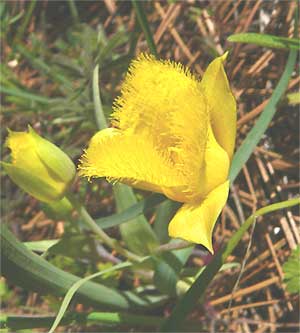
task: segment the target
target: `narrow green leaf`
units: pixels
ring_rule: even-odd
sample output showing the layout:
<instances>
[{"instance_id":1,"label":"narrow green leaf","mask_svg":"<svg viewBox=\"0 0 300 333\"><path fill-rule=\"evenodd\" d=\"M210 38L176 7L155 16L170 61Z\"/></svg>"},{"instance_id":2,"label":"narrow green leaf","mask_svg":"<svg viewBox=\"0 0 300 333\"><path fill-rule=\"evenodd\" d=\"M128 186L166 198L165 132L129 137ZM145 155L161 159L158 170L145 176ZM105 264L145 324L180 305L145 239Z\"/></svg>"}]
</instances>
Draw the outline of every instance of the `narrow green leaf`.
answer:
<instances>
[{"instance_id":1,"label":"narrow green leaf","mask_svg":"<svg viewBox=\"0 0 300 333\"><path fill-rule=\"evenodd\" d=\"M147 17L144 11L143 6L144 3L142 1L132 0L132 4L134 8L140 25L143 31L149 48L152 54L156 57L158 57L157 49L156 48L152 35L148 22Z\"/></svg>"},{"instance_id":2,"label":"narrow green leaf","mask_svg":"<svg viewBox=\"0 0 300 333\"><path fill-rule=\"evenodd\" d=\"M0 228L1 262L1 273L12 283L23 288L45 294L50 294L56 296L61 296L65 295L71 286L81 278L63 271L27 249L25 245L21 244L7 228L3 223ZM100 284L88 281L77 291L76 298L80 302L97 306L101 308L117 310L126 310L154 306L161 303L164 299L159 297L145 297L141 298L137 294L130 291L119 292L115 289L109 288Z\"/></svg>"},{"instance_id":3,"label":"narrow green leaf","mask_svg":"<svg viewBox=\"0 0 300 333\"><path fill-rule=\"evenodd\" d=\"M58 238L54 240L46 240L36 241L26 242L22 243L26 246L26 248L32 251L41 252L45 252L51 247L59 242Z\"/></svg>"},{"instance_id":4,"label":"narrow green leaf","mask_svg":"<svg viewBox=\"0 0 300 333\"><path fill-rule=\"evenodd\" d=\"M21 53L32 65L35 68L40 71L45 75L48 77L51 77L54 81L59 83L66 88L67 88L69 93L73 93L74 91L72 84L62 73L56 70L55 70L40 58L38 57L26 48L21 45L22 44L17 44L16 47L17 51Z\"/></svg>"},{"instance_id":5,"label":"narrow green leaf","mask_svg":"<svg viewBox=\"0 0 300 333\"><path fill-rule=\"evenodd\" d=\"M97 63L106 70L106 65L105 61L109 59L115 58L116 57L112 57L113 51L115 48L128 42L128 39L130 35L127 31L122 30L117 32L104 43L105 45L100 48L98 56L96 60Z\"/></svg>"},{"instance_id":6,"label":"narrow green leaf","mask_svg":"<svg viewBox=\"0 0 300 333\"><path fill-rule=\"evenodd\" d=\"M74 23L76 24L80 23L80 21L76 5L76 2L73 0L69 0L67 1L69 6L69 7Z\"/></svg>"},{"instance_id":7,"label":"narrow green leaf","mask_svg":"<svg viewBox=\"0 0 300 333\"><path fill-rule=\"evenodd\" d=\"M155 316L137 315L125 313L113 312L97 312L85 313L67 312L61 321L59 325L69 325L73 323L80 325L94 324L112 326L126 325L135 326L156 328L163 322L163 317ZM0 328L8 328L12 330L42 328L48 328L55 319L54 316L19 315L9 314L7 315L3 314L0 317Z\"/></svg>"},{"instance_id":8,"label":"narrow green leaf","mask_svg":"<svg viewBox=\"0 0 300 333\"><path fill-rule=\"evenodd\" d=\"M168 234L168 225L174 215L181 205L181 203L170 200L166 200L160 204L156 211L156 215L154 223L154 230L161 244L168 242L170 238Z\"/></svg>"},{"instance_id":9,"label":"narrow green leaf","mask_svg":"<svg viewBox=\"0 0 300 333\"><path fill-rule=\"evenodd\" d=\"M265 47L274 48L279 48L295 50L299 50L300 48L300 40L297 38L292 38L280 37L273 35L257 33L243 33L239 34L235 34L228 37L227 40L231 42L253 44Z\"/></svg>"},{"instance_id":10,"label":"narrow green leaf","mask_svg":"<svg viewBox=\"0 0 300 333\"><path fill-rule=\"evenodd\" d=\"M182 324L189 312L193 310L197 302L204 294L209 284L225 262L228 257L236 247L243 236L258 216L262 216L268 213L290 207L300 204L300 199L298 198L293 199L270 205L260 209L250 216L234 234L222 250L221 250L214 256L212 260L205 268L187 292L177 304L168 319L164 323L161 328L161 332L170 332L179 331L183 328Z\"/></svg>"},{"instance_id":11,"label":"narrow green leaf","mask_svg":"<svg viewBox=\"0 0 300 333\"><path fill-rule=\"evenodd\" d=\"M41 103L46 104L50 103L50 99L45 97L34 94L23 90L10 88L4 87L2 84L0 87L0 92L8 95L20 97L26 99L30 101L33 101Z\"/></svg>"},{"instance_id":12,"label":"narrow green leaf","mask_svg":"<svg viewBox=\"0 0 300 333\"><path fill-rule=\"evenodd\" d=\"M19 27L16 34L15 41L20 40L22 39L26 29L28 25L33 14L33 12L37 2L37 0L31 0L31 1L27 10L26 9L26 13L21 25Z\"/></svg>"},{"instance_id":13,"label":"narrow green leaf","mask_svg":"<svg viewBox=\"0 0 300 333\"><path fill-rule=\"evenodd\" d=\"M124 269L132 266L133 264L130 262L125 262L116 265L112 267L96 273L89 276L81 279L75 282L70 288L65 296L54 322L49 331L49 333L53 333L54 331L60 323L74 295L78 290L81 286L90 280L100 276L104 274L109 273L113 271Z\"/></svg>"},{"instance_id":14,"label":"narrow green leaf","mask_svg":"<svg viewBox=\"0 0 300 333\"><path fill-rule=\"evenodd\" d=\"M284 278L284 282L285 280L287 290L291 293L300 293L300 246L298 243L298 246L292 252L288 259L284 264L283 266Z\"/></svg>"},{"instance_id":15,"label":"narrow green leaf","mask_svg":"<svg viewBox=\"0 0 300 333\"><path fill-rule=\"evenodd\" d=\"M268 127L276 111L276 107L278 103L283 95L288 85L289 80L294 69L295 64L297 56L297 51L290 51L290 52L285 69L268 103L260 116L242 144L234 155L232 165L230 170L229 179L233 182L244 165L250 157L256 146L259 142L263 134Z\"/></svg>"},{"instance_id":16,"label":"narrow green leaf","mask_svg":"<svg viewBox=\"0 0 300 333\"><path fill-rule=\"evenodd\" d=\"M114 214L107 217L96 219L95 222L103 229L104 229L116 226L133 219L147 212L156 206L163 202L167 200L166 197L161 194L151 194L150 196L132 205L128 208L119 213Z\"/></svg>"},{"instance_id":17,"label":"narrow green leaf","mask_svg":"<svg viewBox=\"0 0 300 333\"><path fill-rule=\"evenodd\" d=\"M159 260L156 261L154 278L154 282L157 288L163 293L167 294L171 296L176 296L177 292L177 284L179 280L179 275L182 269L192 252L193 248L192 247L182 249L163 253L159 256ZM175 243L179 241L173 239L170 243Z\"/></svg>"},{"instance_id":18,"label":"narrow green leaf","mask_svg":"<svg viewBox=\"0 0 300 333\"><path fill-rule=\"evenodd\" d=\"M140 216L128 222L124 223L120 225L120 231L123 239L130 250L140 255L141 254L145 255L151 253L154 248L158 245L158 241L154 232L150 225L144 216L140 214ZM120 212L128 208L137 203L137 200L132 189L126 185L122 184L116 184L113 188L115 196L117 206L117 210Z\"/></svg>"}]
</instances>

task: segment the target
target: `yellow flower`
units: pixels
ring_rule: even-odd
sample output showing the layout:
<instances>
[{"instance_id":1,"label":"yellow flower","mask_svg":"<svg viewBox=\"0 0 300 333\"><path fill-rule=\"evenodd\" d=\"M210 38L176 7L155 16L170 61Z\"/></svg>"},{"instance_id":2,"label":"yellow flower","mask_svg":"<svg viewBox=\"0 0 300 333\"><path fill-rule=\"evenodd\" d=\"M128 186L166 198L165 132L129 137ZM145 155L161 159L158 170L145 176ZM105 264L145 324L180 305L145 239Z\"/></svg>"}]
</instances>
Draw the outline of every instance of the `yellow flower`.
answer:
<instances>
[{"instance_id":1,"label":"yellow flower","mask_svg":"<svg viewBox=\"0 0 300 333\"><path fill-rule=\"evenodd\" d=\"M163 193L171 199L184 203L170 223L169 228L170 236L205 245L212 253L212 232L216 220L227 200L229 187L228 174L234 147L236 128L236 103L229 86L223 66L226 54L212 61L200 82L186 69L182 65L168 61L159 61L148 55L142 55L132 63L122 87L121 96L115 101L113 117L114 127L100 131L91 140L88 148L84 153L80 167L80 174L89 177L105 177L110 181L119 181L137 188Z\"/></svg>"},{"instance_id":2,"label":"yellow flower","mask_svg":"<svg viewBox=\"0 0 300 333\"><path fill-rule=\"evenodd\" d=\"M6 172L15 183L25 191L41 201L50 202L62 199L66 191L73 181L76 173L75 166L68 156L55 145L39 136L30 126L28 132L17 132L9 131L9 135L6 141L6 145L11 149L12 163L7 163L1 162Z\"/></svg>"}]
</instances>

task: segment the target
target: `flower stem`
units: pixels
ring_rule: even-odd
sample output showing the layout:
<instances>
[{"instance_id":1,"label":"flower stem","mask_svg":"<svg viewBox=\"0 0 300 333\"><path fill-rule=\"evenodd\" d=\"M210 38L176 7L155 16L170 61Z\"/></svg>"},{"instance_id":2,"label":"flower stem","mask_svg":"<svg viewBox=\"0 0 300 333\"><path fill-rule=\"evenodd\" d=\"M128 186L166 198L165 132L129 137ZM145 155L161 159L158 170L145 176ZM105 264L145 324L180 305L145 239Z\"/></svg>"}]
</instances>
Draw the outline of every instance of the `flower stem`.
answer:
<instances>
[{"instance_id":1,"label":"flower stem","mask_svg":"<svg viewBox=\"0 0 300 333\"><path fill-rule=\"evenodd\" d=\"M122 255L131 261L136 262L141 262L141 257L123 248L120 244L116 239L112 238L108 235L98 226L94 220L90 215L85 208L77 199L72 193L68 193L66 196L74 208L78 213L82 219L89 227L102 241L104 243L111 248L115 250Z\"/></svg>"},{"instance_id":2,"label":"flower stem","mask_svg":"<svg viewBox=\"0 0 300 333\"><path fill-rule=\"evenodd\" d=\"M159 246L153 250L153 253L158 254L168 251L184 249L185 248L193 247L194 245L195 244L185 241L177 241L179 242L174 242L163 244Z\"/></svg>"}]
</instances>

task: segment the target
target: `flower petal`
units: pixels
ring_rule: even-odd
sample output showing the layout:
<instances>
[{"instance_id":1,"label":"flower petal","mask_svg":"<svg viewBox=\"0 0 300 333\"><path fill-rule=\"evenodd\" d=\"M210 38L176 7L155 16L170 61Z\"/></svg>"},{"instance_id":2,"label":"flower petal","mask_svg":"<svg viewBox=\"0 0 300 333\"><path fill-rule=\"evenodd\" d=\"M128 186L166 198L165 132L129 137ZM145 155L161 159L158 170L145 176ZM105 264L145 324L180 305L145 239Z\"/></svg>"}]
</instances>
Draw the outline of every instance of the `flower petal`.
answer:
<instances>
[{"instance_id":1,"label":"flower petal","mask_svg":"<svg viewBox=\"0 0 300 333\"><path fill-rule=\"evenodd\" d=\"M230 163L229 157L226 151L220 146L215 137L211 127L209 127L207 143L205 153L204 162L201 169L199 173L200 184L198 185L198 189L199 197L204 197L213 190L213 189L222 184L227 180L229 171ZM197 190L195 188L195 193Z\"/></svg>"},{"instance_id":2,"label":"flower petal","mask_svg":"<svg viewBox=\"0 0 300 333\"><path fill-rule=\"evenodd\" d=\"M227 52L222 56L217 58L210 64L205 72L200 85L204 92L210 108L211 124L217 141L227 152L231 160L233 154L236 134L236 102L229 85L226 74L224 70L223 63L227 56Z\"/></svg>"},{"instance_id":3,"label":"flower petal","mask_svg":"<svg viewBox=\"0 0 300 333\"><path fill-rule=\"evenodd\" d=\"M171 221L169 225L169 236L176 238L180 238L195 243L204 245L213 254L212 238L212 234L215 223L219 215L227 200L229 188L229 181L227 181L209 193L207 197L201 203L189 203L182 206Z\"/></svg>"},{"instance_id":4,"label":"flower petal","mask_svg":"<svg viewBox=\"0 0 300 333\"><path fill-rule=\"evenodd\" d=\"M88 148L82 158L82 163L79 168L80 174L89 177L105 177L112 181L119 181L137 188L163 193L168 192L168 197L181 202L185 185L185 181L174 167L173 162L169 160L167 155L164 155L156 150L150 137L145 137L144 135L128 134L123 134L120 130L112 128L108 128L97 133L92 139Z\"/></svg>"},{"instance_id":5,"label":"flower petal","mask_svg":"<svg viewBox=\"0 0 300 333\"><path fill-rule=\"evenodd\" d=\"M190 184L198 183L199 169L203 161L209 121L209 116L205 98L199 87L199 83L188 70L181 65L168 61L159 61L150 56L141 55L137 60L133 61L122 87L121 96L117 99L114 107L113 124L125 133L146 135L151 138L155 147L169 155L170 160L181 169L182 173L186 178L186 182ZM191 188L190 193L194 192Z\"/></svg>"}]
</instances>

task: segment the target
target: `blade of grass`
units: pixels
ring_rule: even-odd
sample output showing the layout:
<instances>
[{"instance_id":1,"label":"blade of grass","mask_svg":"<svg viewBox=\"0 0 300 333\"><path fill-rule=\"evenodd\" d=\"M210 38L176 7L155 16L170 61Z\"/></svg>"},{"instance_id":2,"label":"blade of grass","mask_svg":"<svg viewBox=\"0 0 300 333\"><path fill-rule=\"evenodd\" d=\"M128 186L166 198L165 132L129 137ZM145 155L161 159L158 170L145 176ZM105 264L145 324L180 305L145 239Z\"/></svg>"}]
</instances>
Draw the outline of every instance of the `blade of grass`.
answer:
<instances>
[{"instance_id":1,"label":"blade of grass","mask_svg":"<svg viewBox=\"0 0 300 333\"><path fill-rule=\"evenodd\" d=\"M32 16L33 12L37 2L37 0L31 0L29 7L23 20L22 23L18 29L16 34L15 41L15 42L22 39L26 29Z\"/></svg>"},{"instance_id":2,"label":"blade of grass","mask_svg":"<svg viewBox=\"0 0 300 333\"><path fill-rule=\"evenodd\" d=\"M283 73L269 101L264 110L258 119L256 123L247 136L243 143L237 151L234 156L229 176L230 181L233 182L237 176L240 171L242 167L247 161L250 157L256 146L260 140L263 134L267 129L276 111L276 107L278 103L283 95L288 85L289 80L293 72L296 61L297 55L297 51L292 50L290 53Z\"/></svg>"},{"instance_id":3,"label":"blade of grass","mask_svg":"<svg viewBox=\"0 0 300 333\"><path fill-rule=\"evenodd\" d=\"M144 216L144 215L139 216L139 217L129 221L120 225L120 231L122 238L128 247L131 251L140 255L145 255L151 253L152 251L159 243L154 232L152 228ZM133 191L129 186L119 183L114 185L113 189L115 197L117 207L117 211L121 212L125 210L138 202Z\"/></svg>"},{"instance_id":4,"label":"blade of grass","mask_svg":"<svg viewBox=\"0 0 300 333\"><path fill-rule=\"evenodd\" d=\"M148 197L131 206L127 209L119 213L114 214L107 217L96 219L95 222L104 229L119 225L135 218L142 214L147 212L154 207L167 200L164 195L158 194L153 194Z\"/></svg>"},{"instance_id":5,"label":"blade of grass","mask_svg":"<svg viewBox=\"0 0 300 333\"><path fill-rule=\"evenodd\" d=\"M0 92L9 95L19 97L32 101L39 102L39 103L48 104L50 101L50 99L45 97L33 94L26 91L23 91L19 89L8 88L1 85L0 88Z\"/></svg>"},{"instance_id":6,"label":"blade of grass","mask_svg":"<svg viewBox=\"0 0 300 333\"><path fill-rule=\"evenodd\" d=\"M69 91L67 92L73 93L74 89L71 82L62 74L56 70L55 70L46 63L39 57L41 56L38 57L26 48L21 45L22 44L17 44L16 46L16 50L22 54L32 65L34 68L42 72L45 76L50 77L56 82L60 83L63 86Z\"/></svg>"},{"instance_id":7,"label":"blade of grass","mask_svg":"<svg viewBox=\"0 0 300 333\"><path fill-rule=\"evenodd\" d=\"M81 23L80 22L80 21L77 9L76 4L74 0L68 0L68 3L69 7L72 17L73 20L75 24Z\"/></svg>"},{"instance_id":8,"label":"blade of grass","mask_svg":"<svg viewBox=\"0 0 300 333\"><path fill-rule=\"evenodd\" d=\"M170 238L168 234L168 225L178 209L180 208L181 204L181 203L170 200L166 200L156 208L156 215L153 228L161 244L168 242Z\"/></svg>"},{"instance_id":9,"label":"blade of grass","mask_svg":"<svg viewBox=\"0 0 300 333\"><path fill-rule=\"evenodd\" d=\"M72 299L74 295L82 285L91 280L104 274L106 274L115 271L124 269L132 266L133 264L130 262L123 262L112 267L104 270L100 272L95 273L91 275L81 279L75 282L69 289L63 300L63 301L56 317L48 333L53 333L54 331L60 323Z\"/></svg>"},{"instance_id":10,"label":"blade of grass","mask_svg":"<svg viewBox=\"0 0 300 333\"><path fill-rule=\"evenodd\" d=\"M300 48L300 40L296 38L290 38L274 36L274 35L255 33L242 33L240 34L235 34L228 37L227 40L231 42L240 43L253 44L265 47L274 48L281 48L295 50L299 50Z\"/></svg>"},{"instance_id":11,"label":"blade of grass","mask_svg":"<svg viewBox=\"0 0 300 333\"><path fill-rule=\"evenodd\" d=\"M239 243L245 233L255 220L258 217L272 212L278 210L294 206L300 204L300 198L292 199L267 206L258 210L245 221L240 228L230 239L223 249L217 253L209 264L205 268L200 276L196 280L191 287L178 303L169 317L164 323L161 328L161 332L176 332L181 331L183 322L190 311L194 309L197 302L204 294L209 284L213 279L216 274L225 262L228 257Z\"/></svg>"},{"instance_id":12,"label":"blade of grass","mask_svg":"<svg viewBox=\"0 0 300 333\"><path fill-rule=\"evenodd\" d=\"M142 1L132 0L132 4L134 8L140 25L143 31L149 48L152 54L156 57L158 57L157 49L156 48L152 35L148 22L147 17L144 11L143 7L143 3Z\"/></svg>"}]
</instances>

